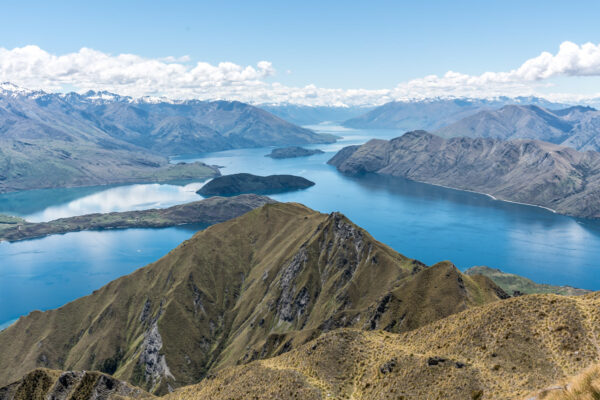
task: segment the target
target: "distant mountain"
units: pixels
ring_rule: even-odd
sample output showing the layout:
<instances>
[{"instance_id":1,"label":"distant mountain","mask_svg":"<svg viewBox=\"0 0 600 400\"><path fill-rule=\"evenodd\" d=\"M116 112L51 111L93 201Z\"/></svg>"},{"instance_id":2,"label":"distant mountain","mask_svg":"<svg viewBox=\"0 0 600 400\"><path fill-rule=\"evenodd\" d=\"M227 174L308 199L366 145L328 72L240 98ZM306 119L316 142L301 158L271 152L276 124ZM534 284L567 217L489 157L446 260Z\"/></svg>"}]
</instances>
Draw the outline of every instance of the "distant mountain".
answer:
<instances>
[{"instance_id":1,"label":"distant mountain","mask_svg":"<svg viewBox=\"0 0 600 400\"><path fill-rule=\"evenodd\" d=\"M239 102L172 101L153 98L134 99L105 92L54 94L20 88L4 82L0 87L0 192L34 188L98 184L130 181L153 180L159 169L182 169L177 166L168 167L167 156L182 153L197 153L235 148L331 142L335 141L334 135L320 134L289 123L261 109ZM204 178L215 175L216 169L206 168L204 172L196 176L167 174L173 178Z\"/></svg>"},{"instance_id":2,"label":"distant mountain","mask_svg":"<svg viewBox=\"0 0 600 400\"><path fill-rule=\"evenodd\" d=\"M170 101L166 99L145 98L135 99L105 92L55 94L28 90L6 83L0 85L0 133L5 137L22 139L41 138L67 139L75 136L94 137L100 133L137 146L152 149L161 154L166 155L188 151L199 152L232 148L329 142L335 141L335 137L299 127L283 120L259 108L239 102L217 101Z\"/></svg>"},{"instance_id":3,"label":"distant mountain","mask_svg":"<svg viewBox=\"0 0 600 400\"><path fill-rule=\"evenodd\" d=\"M447 140L424 131L413 131L392 140L372 140L361 146L352 146L343 149L328 162L342 172L350 174L373 173L397 176L428 183L489 194L500 199L548 207L560 213L587 218L600 218L600 152L579 152L571 148L534 140L519 140L503 141L498 139L458 137Z\"/></svg>"},{"instance_id":4,"label":"distant mountain","mask_svg":"<svg viewBox=\"0 0 600 400\"><path fill-rule=\"evenodd\" d=\"M430 267L401 255L379 242L339 213L322 214L295 203L276 203L263 206L233 220L210 227L186 241L160 260L112 282L91 294L55 310L44 312L35 311L0 332L0 387L18 380L30 370L39 367L67 370L99 370L156 393L163 394L174 388L212 378L214 373L224 367L266 358L292 350L328 331L343 327L394 332L406 332L468 308L509 297L487 277L462 275L451 262L442 262ZM351 354L340 353L340 363Z\"/></svg>"},{"instance_id":5,"label":"distant mountain","mask_svg":"<svg viewBox=\"0 0 600 400\"><path fill-rule=\"evenodd\" d=\"M263 104L257 106L289 122L300 125L315 125L325 122L340 123L363 114L375 107L367 107L351 106L347 107L337 106L308 106L289 104L275 105Z\"/></svg>"},{"instance_id":6,"label":"distant mountain","mask_svg":"<svg viewBox=\"0 0 600 400\"><path fill-rule=\"evenodd\" d=\"M581 150L600 151L600 111L590 107L578 106L555 110L551 110L536 106L528 106L508 105L496 110L486 110L478 112L440 129L435 133L445 137L456 137L460 136L477 137L487 137L505 139L525 138L541 140L572 147Z\"/></svg>"},{"instance_id":7,"label":"distant mountain","mask_svg":"<svg viewBox=\"0 0 600 400\"><path fill-rule=\"evenodd\" d=\"M404 131L421 129L426 130L435 130L483 110L493 110L508 104L519 104L536 105L553 109L566 107L562 104L552 103L538 97L523 97L511 98L501 97L493 100L479 99L433 99L410 101L398 101L387 103L359 116L345 121L343 125L350 128L393 129L399 129Z\"/></svg>"}]
</instances>

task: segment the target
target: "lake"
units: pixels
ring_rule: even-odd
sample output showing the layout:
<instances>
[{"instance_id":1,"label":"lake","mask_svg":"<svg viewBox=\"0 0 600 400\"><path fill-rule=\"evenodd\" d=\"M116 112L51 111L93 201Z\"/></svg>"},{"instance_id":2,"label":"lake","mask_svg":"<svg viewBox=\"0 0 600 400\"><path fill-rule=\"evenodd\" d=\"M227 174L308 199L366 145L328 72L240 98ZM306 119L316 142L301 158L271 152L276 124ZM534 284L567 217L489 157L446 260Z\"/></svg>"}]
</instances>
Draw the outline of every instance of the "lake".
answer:
<instances>
[{"instance_id":1,"label":"lake","mask_svg":"<svg viewBox=\"0 0 600 400\"><path fill-rule=\"evenodd\" d=\"M474 265L486 265L525 276L540 282L600 290L600 223L558 215L542 208L497 201L487 196L429 185L392 177L368 176L357 178L342 175L325 163L343 146L360 143L374 137L390 138L402 135L401 131L367 130L349 130L334 126L317 126L317 130L344 136L337 144L306 146L323 149L326 153L303 158L276 160L263 156L270 152L269 148L232 150L222 152L173 157L173 162L199 160L224 167L221 173L287 174L302 175L317 184L306 190L271 196L277 200L299 202L322 212L340 211L381 241L403 254L430 264L443 260L450 260L463 270ZM14 243L0 243L0 325L36 309L50 309L88 293L114 279L163 256L202 227L178 227L163 229L132 229L119 231L79 232ZM195 182L182 185L157 184L42 190L0 195L0 213L14 214L36 221L88 213L164 207L201 199L195 192L204 183Z\"/></svg>"}]
</instances>

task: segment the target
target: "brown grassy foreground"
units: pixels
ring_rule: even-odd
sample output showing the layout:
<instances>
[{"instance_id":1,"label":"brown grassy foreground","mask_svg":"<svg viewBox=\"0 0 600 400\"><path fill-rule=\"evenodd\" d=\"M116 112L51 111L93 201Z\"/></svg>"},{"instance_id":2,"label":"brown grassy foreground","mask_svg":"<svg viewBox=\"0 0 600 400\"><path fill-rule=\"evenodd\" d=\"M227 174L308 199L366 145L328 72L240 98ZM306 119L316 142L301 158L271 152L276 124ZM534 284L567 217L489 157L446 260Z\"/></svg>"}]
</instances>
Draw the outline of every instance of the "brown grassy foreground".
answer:
<instances>
[{"instance_id":1,"label":"brown grassy foreground","mask_svg":"<svg viewBox=\"0 0 600 400\"><path fill-rule=\"evenodd\" d=\"M304 398L331 399L520 399L535 391L578 373L599 360L599 351L596 339L600 333L600 293L576 298L547 295L524 296L471 309L403 334L395 334L341 329L327 334L299 349L278 357L224 370L212 378L167 396L167 400ZM589 391L598 375L596 369L589 371L572 385L570 396L578 396L581 389ZM553 399L577 399L586 397L547 397Z\"/></svg>"}]
</instances>

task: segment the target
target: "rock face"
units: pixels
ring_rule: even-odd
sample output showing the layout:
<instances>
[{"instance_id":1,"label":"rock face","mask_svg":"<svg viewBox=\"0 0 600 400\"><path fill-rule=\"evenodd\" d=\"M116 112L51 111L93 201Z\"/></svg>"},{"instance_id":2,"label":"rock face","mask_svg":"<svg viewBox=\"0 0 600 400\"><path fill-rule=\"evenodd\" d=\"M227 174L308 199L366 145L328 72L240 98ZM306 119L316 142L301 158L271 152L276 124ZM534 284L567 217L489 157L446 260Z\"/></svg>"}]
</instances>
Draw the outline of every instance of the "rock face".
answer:
<instances>
[{"instance_id":1,"label":"rock face","mask_svg":"<svg viewBox=\"0 0 600 400\"><path fill-rule=\"evenodd\" d=\"M444 137L485 137L501 139L534 139L572 147L578 150L585 151L589 150L600 151L600 111L587 107L578 106L557 110L550 110L536 106L526 106L508 105L496 110L484 110L442 128L434 133Z\"/></svg>"},{"instance_id":2,"label":"rock face","mask_svg":"<svg viewBox=\"0 0 600 400\"><path fill-rule=\"evenodd\" d=\"M587 218L600 218L600 152L579 152L571 148L533 140L518 140L504 141L486 138L457 138L447 139L422 131L412 131L392 140L372 140L361 146L344 148L328 162L342 172L350 174L374 173L402 177L418 181L489 194L497 198L547 207L560 213Z\"/></svg>"},{"instance_id":3,"label":"rock face","mask_svg":"<svg viewBox=\"0 0 600 400\"><path fill-rule=\"evenodd\" d=\"M317 149L306 149L301 147L295 146L280 148L273 149L270 154L264 156L276 159L294 158L310 156L316 154L320 154L325 153L321 150Z\"/></svg>"},{"instance_id":4,"label":"rock face","mask_svg":"<svg viewBox=\"0 0 600 400\"><path fill-rule=\"evenodd\" d=\"M164 209L157 209L99 214L92 214L58 219L50 222L32 223L16 218L9 219L4 216L4 224L0 215L0 240L15 241L56 234L86 230L118 229L133 228L158 228L188 224L204 224L209 225L225 221L239 216L251 210L275 201L265 196L250 194L246 194L233 197L214 197L195 202L179 205Z\"/></svg>"},{"instance_id":5,"label":"rock face","mask_svg":"<svg viewBox=\"0 0 600 400\"><path fill-rule=\"evenodd\" d=\"M280 193L309 188L315 183L304 178L292 175L280 175L260 176L244 173L238 174L226 175L213 179L196 192L204 196L231 196L245 193L268 194Z\"/></svg>"},{"instance_id":6,"label":"rock face","mask_svg":"<svg viewBox=\"0 0 600 400\"><path fill-rule=\"evenodd\" d=\"M485 277L463 275L448 261L430 267L401 255L376 240L339 213L321 214L298 204L274 203L251 211L238 218L205 229L158 261L112 282L91 294L55 310L32 313L0 332L0 386L10 384L34 368L41 367L69 370L101 370L154 393L167 393L170 389L198 382L221 368L287 352L333 329L347 327L369 330L384 329L390 332L404 332L474 306L508 297L503 291Z\"/></svg>"},{"instance_id":7,"label":"rock face","mask_svg":"<svg viewBox=\"0 0 600 400\"><path fill-rule=\"evenodd\" d=\"M59 371L40 368L29 373L20 380L0 389L0 400L45 400L49 399L56 400L98 400L139 399L151 397L147 392L114 378L109 375L96 372L78 371Z\"/></svg>"}]
</instances>

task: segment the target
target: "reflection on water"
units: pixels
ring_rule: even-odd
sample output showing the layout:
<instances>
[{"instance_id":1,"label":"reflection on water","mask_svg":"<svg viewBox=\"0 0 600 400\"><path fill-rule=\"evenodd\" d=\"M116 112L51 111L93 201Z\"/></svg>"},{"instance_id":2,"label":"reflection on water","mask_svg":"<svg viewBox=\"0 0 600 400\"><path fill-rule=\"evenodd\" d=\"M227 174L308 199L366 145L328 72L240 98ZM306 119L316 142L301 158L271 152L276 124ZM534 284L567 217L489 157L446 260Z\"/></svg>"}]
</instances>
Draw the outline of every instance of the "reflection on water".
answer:
<instances>
[{"instance_id":1,"label":"reflection on water","mask_svg":"<svg viewBox=\"0 0 600 400\"><path fill-rule=\"evenodd\" d=\"M182 186L166 184L138 184L106 188L96 187L90 190L84 188L70 189L79 194L74 199L62 195L65 189L55 189L35 191L34 195L43 197L44 201L39 209L29 208L19 209L17 214L13 211L19 208L12 201L10 194L0 198L0 213L16 214L32 222L50 221L59 218L95 213L115 212L156 208L164 208L201 199L195 192L205 183L197 182ZM23 191L19 196L24 197ZM27 199L30 203L33 199Z\"/></svg>"},{"instance_id":2,"label":"reflection on water","mask_svg":"<svg viewBox=\"0 0 600 400\"><path fill-rule=\"evenodd\" d=\"M477 265L486 265L522 275L543 283L564 284L591 289L600 289L600 223L561 216L540 208L493 200L488 196L433 186L398 178L378 176L347 177L325 163L343 146L361 143L370 138L391 138L401 135L399 131L356 131L327 126L320 130L346 136L336 144L306 146L321 149L326 153L303 158L276 160L265 156L271 148L233 150L208 154L174 157L173 162L199 160L224 167L223 174L246 172L262 175L277 174L301 175L315 182L315 187L272 196L277 200L299 202L322 212L341 211L376 238L400 252L429 264L448 259L462 269ZM48 309L88 293L115 278L157 259L192 234L190 230L179 228L74 233L12 244L0 243L0 324L35 309ZM194 193L203 183L184 185L131 185L115 187L64 189L48 191L33 191L10 195L0 195L0 213L9 210L37 221L78 214L169 206L202 198Z\"/></svg>"}]
</instances>

